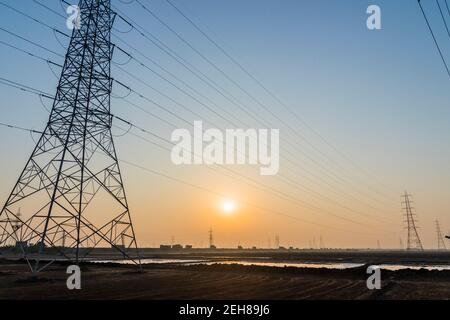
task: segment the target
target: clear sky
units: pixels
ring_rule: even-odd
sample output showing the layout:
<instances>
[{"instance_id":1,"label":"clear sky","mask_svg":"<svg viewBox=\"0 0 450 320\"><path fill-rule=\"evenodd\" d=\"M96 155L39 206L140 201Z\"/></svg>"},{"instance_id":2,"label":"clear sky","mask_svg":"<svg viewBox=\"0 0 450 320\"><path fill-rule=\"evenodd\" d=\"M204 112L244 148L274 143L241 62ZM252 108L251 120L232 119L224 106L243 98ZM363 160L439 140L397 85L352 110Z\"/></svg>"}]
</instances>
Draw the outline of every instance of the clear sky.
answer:
<instances>
[{"instance_id":1,"label":"clear sky","mask_svg":"<svg viewBox=\"0 0 450 320\"><path fill-rule=\"evenodd\" d=\"M112 71L114 77L169 109L187 121L202 120L209 126L223 129L237 127L206 109L205 105L223 114L224 109L251 128L277 128L282 133L280 175L262 178L256 166L229 166L234 170L270 187L270 193L236 176L231 178L203 166L174 166L170 160L170 153L133 136L114 128L119 158L211 190L210 193L157 176L123 163L122 168L139 244L145 246L174 242L206 246L209 227L213 227L217 246L268 246L279 233L281 245L303 247L322 236L328 247L375 247L378 239L382 247L397 248L401 237L406 243L399 195L406 190L413 194L424 247L436 248L434 219L439 219L445 232L450 229L450 125L450 82L416 0L381 1L349 0L170 0L177 6L308 124L298 121L207 40L164 0L140 0L155 14L261 103L257 103L135 2L128 4L113 0L113 6L152 34L221 87L243 106L260 117L251 117L128 26L118 19L113 32L113 41L195 97L192 98L133 61L121 66L128 58L116 51ZM54 94L60 70L27 55L0 44L0 76ZM0 200L5 200L33 148L33 138L28 133L0 127L0 173ZM0 121L42 131L49 116L37 97L0 84ZM65 54L68 39L0 5L0 27L16 33L59 54ZM168 139L174 128L118 98L112 98L112 112ZM30 0L0 0L67 33L64 19ZM450 64L450 41L434 0L421 0L445 56ZM0 31L0 40L60 63L63 58ZM128 100L182 128L192 129L184 123L134 95L129 95ZM369 31L366 26L366 9L371 4L380 5L382 17L382 30ZM227 198L237 203L235 213L227 216L220 207ZM65 15L58 0L40 0L60 15ZM114 95L119 98L128 92L116 85ZM441 0L445 17L450 26L450 16ZM162 71L161 67L178 77L183 83ZM130 131L151 140L157 140L136 131ZM128 44L139 50L145 57L133 51ZM164 97L149 87L153 87L169 97Z\"/></svg>"}]
</instances>

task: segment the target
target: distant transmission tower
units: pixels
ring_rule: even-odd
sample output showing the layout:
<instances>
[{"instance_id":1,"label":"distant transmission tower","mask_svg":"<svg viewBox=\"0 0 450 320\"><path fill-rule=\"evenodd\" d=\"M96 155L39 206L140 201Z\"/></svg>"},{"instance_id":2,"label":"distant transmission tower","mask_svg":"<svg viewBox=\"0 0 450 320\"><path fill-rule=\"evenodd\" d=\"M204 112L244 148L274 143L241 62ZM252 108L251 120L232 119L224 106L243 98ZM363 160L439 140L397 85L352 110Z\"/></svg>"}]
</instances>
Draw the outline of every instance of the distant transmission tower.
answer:
<instances>
[{"instance_id":1,"label":"distant transmission tower","mask_svg":"<svg viewBox=\"0 0 450 320\"><path fill-rule=\"evenodd\" d=\"M21 218L22 216L21 212L21 208L20 207L17 213L17 218L15 220L11 220L11 225L14 232L16 232L20 230L22 226Z\"/></svg>"},{"instance_id":2,"label":"distant transmission tower","mask_svg":"<svg viewBox=\"0 0 450 320\"><path fill-rule=\"evenodd\" d=\"M413 212L413 207L411 207L412 201L410 200L411 194L410 196L407 192L401 197L405 200L401 203L405 206L403 208L405 211L405 220L407 232L407 250L423 250L422 242L421 241L417 230L416 223L415 215Z\"/></svg>"},{"instance_id":3,"label":"distant transmission tower","mask_svg":"<svg viewBox=\"0 0 450 320\"><path fill-rule=\"evenodd\" d=\"M279 235L276 235L275 238L275 249L279 249L280 247L280 239Z\"/></svg>"},{"instance_id":4,"label":"distant transmission tower","mask_svg":"<svg viewBox=\"0 0 450 320\"><path fill-rule=\"evenodd\" d=\"M319 249L325 249L325 246L322 235L320 235L319 245Z\"/></svg>"},{"instance_id":5,"label":"distant transmission tower","mask_svg":"<svg viewBox=\"0 0 450 320\"><path fill-rule=\"evenodd\" d=\"M115 249L125 257L139 264L136 240L115 148L111 131L113 117L110 112L110 96L113 82L110 73L110 69L114 46L111 42L111 31L115 15L111 8L110 0L79 0L81 26L73 30L48 123L17 181L0 214L0 247L12 241L21 244L27 261L31 252L36 262L34 268L30 265L33 272L39 271L39 263L48 247L50 252L65 247L60 253L68 260L78 262L89 254L94 247L109 247ZM13 220L20 220L20 229L15 231ZM22 207L22 218L16 214L18 207Z\"/></svg>"},{"instance_id":6,"label":"distant transmission tower","mask_svg":"<svg viewBox=\"0 0 450 320\"><path fill-rule=\"evenodd\" d=\"M214 248L214 243L213 232L212 228L210 228L209 233L209 248Z\"/></svg>"},{"instance_id":7,"label":"distant transmission tower","mask_svg":"<svg viewBox=\"0 0 450 320\"><path fill-rule=\"evenodd\" d=\"M446 250L446 247L443 234L442 234L439 221L437 219L436 221L436 229L438 245L438 250Z\"/></svg>"}]
</instances>

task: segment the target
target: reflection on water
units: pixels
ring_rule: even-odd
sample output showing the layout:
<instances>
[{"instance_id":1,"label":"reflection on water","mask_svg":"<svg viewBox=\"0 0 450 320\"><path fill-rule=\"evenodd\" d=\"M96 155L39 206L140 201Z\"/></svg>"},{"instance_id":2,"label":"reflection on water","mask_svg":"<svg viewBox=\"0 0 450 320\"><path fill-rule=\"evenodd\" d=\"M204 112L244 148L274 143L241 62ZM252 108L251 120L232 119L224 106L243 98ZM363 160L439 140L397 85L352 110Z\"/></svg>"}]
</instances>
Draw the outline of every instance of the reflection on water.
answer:
<instances>
[{"instance_id":1,"label":"reflection on water","mask_svg":"<svg viewBox=\"0 0 450 320\"><path fill-rule=\"evenodd\" d=\"M247 266L251 266L251 265L255 266L278 267L287 267L308 268L315 268L338 269L346 269L360 267L365 264L349 263L303 263L281 262L271 262L249 261L220 261L201 263L208 265L217 264L226 264L228 265L233 264L237 264ZM200 263L192 263L189 265L195 265Z\"/></svg>"},{"instance_id":2,"label":"reflection on water","mask_svg":"<svg viewBox=\"0 0 450 320\"><path fill-rule=\"evenodd\" d=\"M207 262L204 260L199 260L177 259L160 259L150 258L148 259L143 259L141 260L141 264L183 264L198 263ZM107 263L126 264L134 264L134 262L130 260L97 260L92 262L97 263Z\"/></svg>"},{"instance_id":3,"label":"reflection on water","mask_svg":"<svg viewBox=\"0 0 450 320\"><path fill-rule=\"evenodd\" d=\"M279 262L259 261L237 260L213 261L209 260L189 259L165 259L149 258L140 260L142 264L171 264L194 265L208 265L219 264L226 265L237 264L245 266L256 266L277 267L281 268L286 267L309 268L317 269L320 268L341 270L361 267L365 265L364 263L330 263L296 262ZM424 269L429 270L438 270L436 271L450 270L450 265L442 265L420 264L413 265L397 264L382 264L378 265L381 269L393 271L403 270L407 269L416 270ZM92 262L99 263L134 264L131 260L98 260Z\"/></svg>"},{"instance_id":4,"label":"reflection on water","mask_svg":"<svg viewBox=\"0 0 450 320\"><path fill-rule=\"evenodd\" d=\"M378 266L382 269L393 271L403 270L407 269L416 270L424 269L429 270L438 270L436 271L450 270L450 265L402 265L392 264L394 265L387 264L383 264Z\"/></svg>"}]
</instances>

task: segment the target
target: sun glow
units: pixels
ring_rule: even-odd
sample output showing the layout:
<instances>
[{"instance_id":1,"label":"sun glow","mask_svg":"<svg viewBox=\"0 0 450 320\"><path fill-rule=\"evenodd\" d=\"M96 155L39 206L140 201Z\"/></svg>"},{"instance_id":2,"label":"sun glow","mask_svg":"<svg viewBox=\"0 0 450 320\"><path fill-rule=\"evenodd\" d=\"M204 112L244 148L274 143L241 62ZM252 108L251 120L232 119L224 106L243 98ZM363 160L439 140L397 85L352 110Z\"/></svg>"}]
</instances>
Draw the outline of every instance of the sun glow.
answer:
<instances>
[{"instance_id":1,"label":"sun glow","mask_svg":"<svg viewBox=\"0 0 450 320\"><path fill-rule=\"evenodd\" d=\"M226 200L222 202L221 208L223 213L227 215L231 215L235 213L236 209L236 205L234 201L230 200Z\"/></svg>"}]
</instances>

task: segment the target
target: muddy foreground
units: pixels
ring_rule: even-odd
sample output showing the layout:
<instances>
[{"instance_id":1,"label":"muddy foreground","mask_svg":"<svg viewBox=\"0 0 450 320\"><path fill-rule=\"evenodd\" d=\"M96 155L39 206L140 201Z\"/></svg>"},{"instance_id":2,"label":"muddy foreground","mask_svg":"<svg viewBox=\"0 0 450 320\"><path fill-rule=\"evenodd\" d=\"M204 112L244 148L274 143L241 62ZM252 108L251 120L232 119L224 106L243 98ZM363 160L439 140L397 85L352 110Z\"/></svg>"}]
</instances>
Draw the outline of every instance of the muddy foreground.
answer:
<instances>
[{"instance_id":1,"label":"muddy foreground","mask_svg":"<svg viewBox=\"0 0 450 320\"><path fill-rule=\"evenodd\" d=\"M279 300L315 299L395 299L450 299L450 271L403 270L399 271L382 271L382 289L371 291L367 289L366 282L367 276L365 267L348 270L281 268L232 265L191 266L173 265L146 265L140 273L134 266L107 264L108 265L88 264L82 265L82 289L78 291L69 291L66 286L66 266L62 264L53 265L39 275L39 278L32 278L26 265L19 262L0 260L0 299L56 299L60 300L73 299L136 299L142 300L167 299L271 299Z\"/></svg>"}]
</instances>

